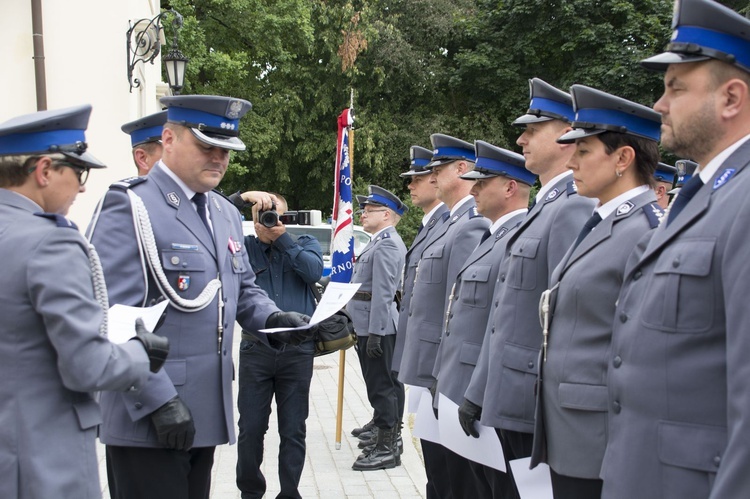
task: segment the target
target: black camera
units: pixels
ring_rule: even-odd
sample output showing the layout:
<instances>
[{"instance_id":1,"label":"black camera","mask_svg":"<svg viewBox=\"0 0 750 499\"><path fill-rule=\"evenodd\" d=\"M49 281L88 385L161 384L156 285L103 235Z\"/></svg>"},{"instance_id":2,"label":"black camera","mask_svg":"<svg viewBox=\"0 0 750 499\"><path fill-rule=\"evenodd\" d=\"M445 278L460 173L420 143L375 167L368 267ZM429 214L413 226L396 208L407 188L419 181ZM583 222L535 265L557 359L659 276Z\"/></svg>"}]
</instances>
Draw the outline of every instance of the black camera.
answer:
<instances>
[{"instance_id":1,"label":"black camera","mask_svg":"<svg viewBox=\"0 0 750 499\"><path fill-rule=\"evenodd\" d=\"M260 211L258 214L258 222L268 228L274 228L280 220L284 224L297 224L297 212L291 211L287 212L280 216L275 209L275 202L270 210Z\"/></svg>"}]
</instances>

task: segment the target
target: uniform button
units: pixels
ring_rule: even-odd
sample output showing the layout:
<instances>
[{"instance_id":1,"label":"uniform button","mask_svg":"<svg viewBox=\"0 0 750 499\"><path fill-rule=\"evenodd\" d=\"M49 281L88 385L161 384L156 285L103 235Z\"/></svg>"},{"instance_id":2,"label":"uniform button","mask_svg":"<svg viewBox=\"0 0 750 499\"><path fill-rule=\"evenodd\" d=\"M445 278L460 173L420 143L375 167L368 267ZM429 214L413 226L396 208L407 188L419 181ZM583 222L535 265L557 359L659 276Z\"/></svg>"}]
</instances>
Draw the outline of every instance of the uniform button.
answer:
<instances>
[{"instance_id":1,"label":"uniform button","mask_svg":"<svg viewBox=\"0 0 750 499\"><path fill-rule=\"evenodd\" d=\"M713 462L716 467L720 467L719 466L721 462L721 456L718 455L713 458Z\"/></svg>"},{"instance_id":2,"label":"uniform button","mask_svg":"<svg viewBox=\"0 0 750 499\"><path fill-rule=\"evenodd\" d=\"M680 263L680 262L679 258L674 258L676 259L672 262L672 266L675 268L679 267Z\"/></svg>"},{"instance_id":3,"label":"uniform button","mask_svg":"<svg viewBox=\"0 0 750 499\"><path fill-rule=\"evenodd\" d=\"M449 318L453 318L453 313L451 313L449 317Z\"/></svg>"},{"instance_id":4,"label":"uniform button","mask_svg":"<svg viewBox=\"0 0 750 499\"><path fill-rule=\"evenodd\" d=\"M534 363L535 362L531 361L529 363L528 361L528 365L527 363L529 369L535 368L534 367Z\"/></svg>"},{"instance_id":5,"label":"uniform button","mask_svg":"<svg viewBox=\"0 0 750 499\"><path fill-rule=\"evenodd\" d=\"M627 322L628 318L627 314L623 312L623 313L620 314L619 318L622 323L623 323Z\"/></svg>"},{"instance_id":6,"label":"uniform button","mask_svg":"<svg viewBox=\"0 0 750 499\"><path fill-rule=\"evenodd\" d=\"M410 318L412 316L412 312L410 310L409 315Z\"/></svg>"},{"instance_id":7,"label":"uniform button","mask_svg":"<svg viewBox=\"0 0 750 499\"><path fill-rule=\"evenodd\" d=\"M136 402L134 405L135 409L141 409L143 406L141 402Z\"/></svg>"},{"instance_id":8,"label":"uniform button","mask_svg":"<svg viewBox=\"0 0 750 499\"><path fill-rule=\"evenodd\" d=\"M172 256L174 257L171 257L170 262L174 265L176 265L180 263L180 258L176 256Z\"/></svg>"},{"instance_id":9,"label":"uniform button","mask_svg":"<svg viewBox=\"0 0 750 499\"><path fill-rule=\"evenodd\" d=\"M227 355L227 351L225 348L223 351L223 355L225 356Z\"/></svg>"},{"instance_id":10,"label":"uniform button","mask_svg":"<svg viewBox=\"0 0 750 499\"><path fill-rule=\"evenodd\" d=\"M621 366L622 362L622 360L620 356L616 356L613 360L613 365L615 368L619 368Z\"/></svg>"},{"instance_id":11,"label":"uniform button","mask_svg":"<svg viewBox=\"0 0 750 499\"><path fill-rule=\"evenodd\" d=\"M495 330L495 329L494 325L491 330L491 334L494 334Z\"/></svg>"},{"instance_id":12,"label":"uniform button","mask_svg":"<svg viewBox=\"0 0 750 499\"><path fill-rule=\"evenodd\" d=\"M505 282L505 274L503 274L502 276L501 274L500 280L501 282Z\"/></svg>"},{"instance_id":13,"label":"uniform button","mask_svg":"<svg viewBox=\"0 0 750 499\"><path fill-rule=\"evenodd\" d=\"M499 305L499 300L496 300L494 304L494 305L496 309Z\"/></svg>"},{"instance_id":14,"label":"uniform button","mask_svg":"<svg viewBox=\"0 0 750 499\"><path fill-rule=\"evenodd\" d=\"M642 274L643 273L639 270L637 271L636 271L633 277L633 280L636 281L641 278Z\"/></svg>"},{"instance_id":15,"label":"uniform button","mask_svg":"<svg viewBox=\"0 0 750 499\"><path fill-rule=\"evenodd\" d=\"M472 277L476 277L477 276L476 272L472 274Z\"/></svg>"},{"instance_id":16,"label":"uniform button","mask_svg":"<svg viewBox=\"0 0 750 499\"><path fill-rule=\"evenodd\" d=\"M187 262L182 262L182 267L185 268L188 266Z\"/></svg>"},{"instance_id":17,"label":"uniform button","mask_svg":"<svg viewBox=\"0 0 750 499\"><path fill-rule=\"evenodd\" d=\"M621 411L621 406L619 402L618 401L614 401L613 404L613 411L615 414L619 414Z\"/></svg>"},{"instance_id":18,"label":"uniform button","mask_svg":"<svg viewBox=\"0 0 750 499\"><path fill-rule=\"evenodd\" d=\"M447 336L451 335L450 334L450 331L447 330L445 334Z\"/></svg>"}]
</instances>

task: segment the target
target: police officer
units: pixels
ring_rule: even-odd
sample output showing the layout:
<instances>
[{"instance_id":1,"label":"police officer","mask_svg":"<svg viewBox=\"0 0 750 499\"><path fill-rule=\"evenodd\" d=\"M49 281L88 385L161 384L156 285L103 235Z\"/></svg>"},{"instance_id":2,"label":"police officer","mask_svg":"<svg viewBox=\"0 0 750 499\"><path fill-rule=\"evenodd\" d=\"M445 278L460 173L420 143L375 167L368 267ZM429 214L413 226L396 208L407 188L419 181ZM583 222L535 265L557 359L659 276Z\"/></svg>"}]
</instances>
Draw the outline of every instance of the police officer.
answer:
<instances>
[{"instance_id":1,"label":"police officer","mask_svg":"<svg viewBox=\"0 0 750 499\"><path fill-rule=\"evenodd\" d=\"M106 167L87 151L85 133L92 107L87 105L20 116L0 124L0 256L4 264L0 294L0 375L4 381L0 385L0 475L0 497L101 497L95 442L101 414L92 392L101 390L138 391L143 387L151 371L156 372L165 360L169 342L137 326L137 339L117 346L106 339L107 326L101 303L94 296L107 296L101 280L92 281L93 251L66 215L77 194L84 192L89 170Z\"/></svg>"},{"instance_id":2,"label":"police officer","mask_svg":"<svg viewBox=\"0 0 750 499\"><path fill-rule=\"evenodd\" d=\"M677 174L677 170L675 167L662 162L659 162L656 167L653 177L656 182L654 189L659 206L663 209L667 208L669 201L669 194L673 187L674 187Z\"/></svg>"},{"instance_id":3,"label":"police officer","mask_svg":"<svg viewBox=\"0 0 750 499\"><path fill-rule=\"evenodd\" d=\"M444 329L433 373L437 380L437 392L460 405L478 358L485 333L488 316L492 308L492 295L500 263L505 251L505 241L521 222L527 212L531 187L536 179L535 175L525 169L523 156L479 140L475 142L476 160L475 168L460 177L474 184L470 191L476 202L477 211L493 223L483 236L482 241L464 263L453 285L446 312ZM514 486L507 474L472 461L452 452L447 457L454 497L507 497L514 492ZM478 437L473 425L466 433Z\"/></svg>"},{"instance_id":4,"label":"police officer","mask_svg":"<svg viewBox=\"0 0 750 499\"><path fill-rule=\"evenodd\" d=\"M576 146L555 142L561 135L569 130L574 114L570 95L555 88L536 77L530 81L531 102L527 113L513 122L524 130L516 142L522 147L526 168L539 176L541 187L527 216L514 234L506 242L506 255L500 268L493 298L494 309L487 324L488 335L465 395L466 400L460 409L468 425L481 414L481 424L498 429L506 460L530 456L533 437L534 407L534 390L542 332L539 322L538 307L542 292L547 289L550 274L573 242L593 210L596 201L578 196L571 173L565 168Z\"/></svg>"},{"instance_id":5,"label":"police officer","mask_svg":"<svg viewBox=\"0 0 750 499\"><path fill-rule=\"evenodd\" d=\"M474 169L475 153L473 144L444 134L432 134L431 139L433 150L432 160L427 167L432 171L430 181L436 185L438 197L449 209L449 218L441 225L432 230L424 245L417 268L409 305L404 352L398 378L405 383L434 390L436 381L432 375L442 331L444 315L450 289L465 261L477 246L490 223L476 210L476 203L470 192L472 185L459 177ZM437 443L421 440L427 476L427 497L442 497L451 490L449 472L445 455L451 452Z\"/></svg>"},{"instance_id":6,"label":"police officer","mask_svg":"<svg viewBox=\"0 0 750 499\"><path fill-rule=\"evenodd\" d=\"M408 208L392 193L376 185L369 185L368 196L358 196L361 212L361 222L365 231L372 235L372 239L362 251L356 261L352 277L352 283L361 283L360 288L346 307L353 321L358 340L358 353L369 401L373 407L376 432L376 443L374 449L365 452L354 462L352 469L360 471L366 471L392 468L400 464L396 443L396 435L398 420L398 389L404 390L391 370L398 314L394 297L399 285L406 249L395 228Z\"/></svg>"},{"instance_id":7,"label":"police officer","mask_svg":"<svg viewBox=\"0 0 750 499\"><path fill-rule=\"evenodd\" d=\"M122 125L121 130L130 136L132 148L132 154L139 176L147 175L156 162L160 160L162 155L162 149L161 138L163 126L167 118L167 111L162 111L138 119Z\"/></svg>"},{"instance_id":8,"label":"police officer","mask_svg":"<svg viewBox=\"0 0 750 499\"><path fill-rule=\"evenodd\" d=\"M665 91L653 108L662 115L661 145L676 155L696 161L701 169L680 191L642 255L628 265L616 309L608 376L609 398L608 441L602 468L603 498L679 498L684 499L745 497L750 489L750 427L747 415L750 411L750 366L748 362L750 313L747 301L750 266L748 262L750 207L750 48L750 20L726 7L710 0L682 0L676 4L673 20L674 32L666 52L642 61L644 67L664 72Z\"/></svg>"},{"instance_id":9,"label":"police officer","mask_svg":"<svg viewBox=\"0 0 750 499\"><path fill-rule=\"evenodd\" d=\"M99 248L111 303L141 306L166 297L170 302L167 317L160 331L169 338L173 346L169 364L136 392L103 395L104 418L99 437L106 446L109 484L112 498L208 498L214 446L235 441L233 412L231 347L235 318L245 330L306 324L296 312L281 312L257 285L244 248L240 216L232 204L213 190L226 172L230 150L246 149L239 137L239 119L251 108L248 101L223 97L190 95L164 97L160 101L168 107L168 117L162 133L163 155L148 175L112 184L89 227L90 238Z\"/></svg>"},{"instance_id":10,"label":"police officer","mask_svg":"<svg viewBox=\"0 0 750 499\"><path fill-rule=\"evenodd\" d=\"M586 86L572 85L571 90L576 113L572 131L559 138L558 143L576 143L576 151L567 165L573 172L579 195L599 199L599 204L577 239L552 274L548 291L541 301L548 312L542 324L544 337L537 396L532 466L541 461L549 463L553 493L556 499L600 499L602 483L599 474L606 444L607 424L607 367L615 304L628 259L645 234L658 226L662 213L652 187L659 156L658 145L661 116L649 108Z\"/></svg>"}]
</instances>

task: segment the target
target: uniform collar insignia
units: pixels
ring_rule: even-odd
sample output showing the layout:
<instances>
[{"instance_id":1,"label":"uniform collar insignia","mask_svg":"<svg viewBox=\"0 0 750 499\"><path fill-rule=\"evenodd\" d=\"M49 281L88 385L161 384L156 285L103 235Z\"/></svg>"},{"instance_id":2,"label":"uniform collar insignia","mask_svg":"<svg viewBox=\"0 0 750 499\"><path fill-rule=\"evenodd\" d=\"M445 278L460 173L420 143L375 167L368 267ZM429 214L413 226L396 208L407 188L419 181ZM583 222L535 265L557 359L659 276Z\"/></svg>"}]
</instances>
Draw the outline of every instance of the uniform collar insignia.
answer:
<instances>
[{"instance_id":1,"label":"uniform collar insignia","mask_svg":"<svg viewBox=\"0 0 750 499\"><path fill-rule=\"evenodd\" d=\"M717 190L717 189L725 184L733 176L737 169L729 168L731 169L725 169L720 176L715 179L713 186L713 190Z\"/></svg>"},{"instance_id":2,"label":"uniform collar insignia","mask_svg":"<svg viewBox=\"0 0 750 499\"><path fill-rule=\"evenodd\" d=\"M502 227L495 235L495 239L498 240L502 238L508 231L509 229L505 227Z\"/></svg>"},{"instance_id":3,"label":"uniform collar insignia","mask_svg":"<svg viewBox=\"0 0 750 499\"><path fill-rule=\"evenodd\" d=\"M176 192L171 192L166 194L166 196L167 202L177 208L179 207L180 203L180 198Z\"/></svg>"},{"instance_id":4,"label":"uniform collar insignia","mask_svg":"<svg viewBox=\"0 0 750 499\"><path fill-rule=\"evenodd\" d=\"M556 188L551 191L548 194L545 199L545 202L548 202L554 200L558 195L560 191Z\"/></svg>"},{"instance_id":5,"label":"uniform collar insignia","mask_svg":"<svg viewBox=\"0 0 750 499\"><path fill-rule=\"evenodd\" d=\"M619 206L616 211L616 216L620 216L628 214L635 206L631 201L627 201Z\"/></svg>"},{"instance_id":6,"label":"uniform collar insignia","mask_svg":"<svg viewBox=\"0 0 750 499\"><path fill-rule=\"evenodd\" d=\"M427 226L428 228L432 228L436 223L437 222L437 218L434 218L430 220Z\"/></svg>"},{"instance_id":7,"label":"uniform collar insignia","mask_svg":"<svg viewBox=\"0 0 750 499\"><path fill-rule=\"evenodd\" d=\"M214 205L217 210L217 211L221 212L221 208L215 196L211 195L210 197L213 202Z\"/></svg>"}]
</instances>

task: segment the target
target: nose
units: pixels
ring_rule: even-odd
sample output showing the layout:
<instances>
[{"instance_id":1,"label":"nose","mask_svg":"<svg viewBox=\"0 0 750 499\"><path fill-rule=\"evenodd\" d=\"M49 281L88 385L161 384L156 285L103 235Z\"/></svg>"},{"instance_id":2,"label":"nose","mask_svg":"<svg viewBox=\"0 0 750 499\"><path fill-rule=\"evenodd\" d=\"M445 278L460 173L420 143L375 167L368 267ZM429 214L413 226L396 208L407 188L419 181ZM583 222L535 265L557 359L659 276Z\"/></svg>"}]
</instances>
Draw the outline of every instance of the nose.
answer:
<instances>
[{"instance_id":1,"label":"nose","mask_svg":"<svg viewBox=\"0 0 750 499\"><path fill-rule=\"evenodd\" d=\"M663 94L657 102L653 105L653 109L663 115L664 115L667 110L666 98L665 97L666 94Z\"/></svg>"},{"instance_id":2,"label":"nose","mask_svg":"<svg viewBox=\"0 0 750 499\"><path fill-rule=\"evenodd\" d=\"M78 193L83 193L87 190L86 189L85 185L79 185Z\"/></svg>"},{"instance_id":3,"label":"nose","mask_svg":"<svg viewBox=\"0 0 750 499\"><path fill-rule=\"evenodd\" d=\"M520 146L522 146L527 143L526 138L526 132L524 131L518 138L516 141L516 144Z\"/></svg>"}]
</instances>

